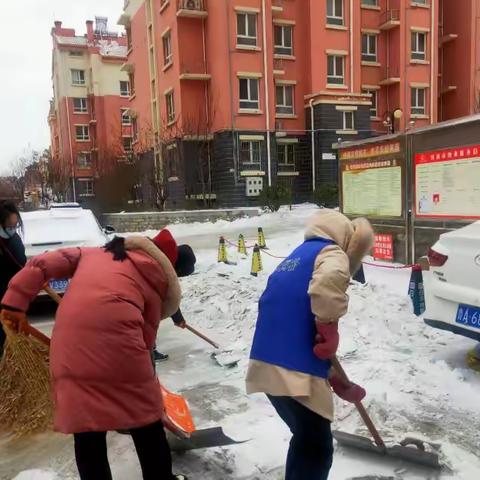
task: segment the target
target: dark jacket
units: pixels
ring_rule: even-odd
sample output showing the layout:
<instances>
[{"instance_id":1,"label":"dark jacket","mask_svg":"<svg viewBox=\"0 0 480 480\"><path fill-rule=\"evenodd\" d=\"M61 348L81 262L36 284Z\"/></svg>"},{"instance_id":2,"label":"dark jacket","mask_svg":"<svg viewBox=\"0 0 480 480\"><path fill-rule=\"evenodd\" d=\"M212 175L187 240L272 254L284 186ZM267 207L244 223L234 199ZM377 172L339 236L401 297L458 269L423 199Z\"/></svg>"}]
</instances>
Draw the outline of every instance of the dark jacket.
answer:
<instances>
[{"instance_id":1,"label":"dark jacket","mask_svg":"<svg viewBox=\"0 0 480 480\"><path fill-rule=\"evenodd\" d=\"M19 235L15 234L13 237L7 240L0 238L0 298L2 298L6 291L8 284L15 274L19 272L26 263L25 247Z\"/></svg>"},{"instance_id":2,"label":"dark jacket","mask_svg":"<svg viewBox=\"0 0 480 480\"><path fill-rule=\"evenodd\" d=\"M0 299L3 297L7 290L8 285L10 281L21 269L26 263L25 247L19 235L15 234L13 237L7 240L0 238ZM0 360L3 353L3 347L5 339L5 334L0 323Z\"/></svg>"}]
</instances>

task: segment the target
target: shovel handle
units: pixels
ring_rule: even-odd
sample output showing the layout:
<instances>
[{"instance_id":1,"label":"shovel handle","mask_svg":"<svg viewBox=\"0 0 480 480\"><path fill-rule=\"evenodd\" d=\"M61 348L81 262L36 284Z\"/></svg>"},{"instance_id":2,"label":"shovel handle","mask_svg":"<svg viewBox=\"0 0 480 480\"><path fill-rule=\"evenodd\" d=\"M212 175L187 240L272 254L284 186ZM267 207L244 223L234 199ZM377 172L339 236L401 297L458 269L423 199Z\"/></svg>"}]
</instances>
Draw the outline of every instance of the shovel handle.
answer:
<instances>
[{"instance_id":1,"label":"shovel handle","mask_svg":"<svg viewBox=\"0 0 480 480\"><path fill-rule=\"evenodd\" d=\"M212 346L217 349L219 349L219 345L212 340L210 339L194 328L187 324L186 324L185 328L194 334L208 343Z\"/></svg>"},{"instance_id":2,"label":"shovel handle","mask_svg":"<svg viewBox=\"0 0 480 480\"><path fill-rule=\"evenodd\" d=\"M370 417L367 411L361 402L356 402L355 406L357 410L369 431L373 438L377 446L383 448L387 448L383 440ZM348 385L351 383L345 371L335 355L331 360L333 368L334 368L337 374L344 383Z\"/></svg>"},{"instance_id":3,"label":"shovel handle","mask_svg":"<svg viewBox=\"0 0 480 480\"><path fill-rule=\"evenodd\" d=\"M48 284L44 286L43 289L57 304L60 304L62 299L60 295L57 293L56 293Z\"/></svg>"},{"instance_id":4,"label":"shovel handle","mask_svg":"<svg viewBox=\"0 0 480 480\"><path fill-rule=\"evenodd\" d=\"M44 344L49 347L50 345L50 338L35 328L30 325L28 325L28 329L27 331L28 335L29 335L35 338Z\"/></svg>"}]
</instances>

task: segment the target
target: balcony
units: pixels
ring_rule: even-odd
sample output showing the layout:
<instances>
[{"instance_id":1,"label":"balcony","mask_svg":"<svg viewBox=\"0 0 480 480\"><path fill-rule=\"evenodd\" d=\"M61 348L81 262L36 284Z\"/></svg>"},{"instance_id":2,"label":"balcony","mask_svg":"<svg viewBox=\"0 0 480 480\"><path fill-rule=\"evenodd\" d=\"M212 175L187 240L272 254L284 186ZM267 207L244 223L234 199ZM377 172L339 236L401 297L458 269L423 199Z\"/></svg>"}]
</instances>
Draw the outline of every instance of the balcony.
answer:
<instances>
[{"instance_id":1,"label":"balcony","mask_svg":"<svg viewBox=\"0 0 480 480\"><path fill-rule=\"evenodd\" d=\"M458 34L447 34L440 38L440 48L444 45L453 41L457 39L458 38Z\"/></svg>"},{"instance_id":2,"label":"balcony","mask_svg":"<svg viewBox=\"0 0 480 480\"><path fill-rule=\"evenodd\" d=\"M378 83L383 86L387 86L394 85L400 83L400 78L399 67L395 66L396 67L386 67L384 70L383 75L383 79Z\"/></svg>"},{"instance_id":3,"label":"balcony","mask_svg":"<svg viewBox=\"0 0 480 480\"><path fill-rule=\"evenodd\" d=\"M189 80L208 81L211 79L211 75L206 72L206 68L205 63L201 60L197 61L192 61L182 62L180 66L180 80Z\"/></svg>"},{"instance_id":4,"label":"balcony","mask_svg":"<svg viewBox=\"0 0 480 480\"><path fill-rule=\"evenodd\" d=\"M400 10L396 9L387 10L381 14L381 20L380 24L379 29L383 31L387 31L396 28L400 26Z\"/></svg>"},{"instance_id":5,"label":"balcony","mask_svg":"<svg viewBox=\"0 0 480 480\"><path fill-rule=\"evenodd\" d=\"M207 18L208 14L206 3L206 0L177 0L177 17L196 18Z\"/></svg>"}]
</instances>

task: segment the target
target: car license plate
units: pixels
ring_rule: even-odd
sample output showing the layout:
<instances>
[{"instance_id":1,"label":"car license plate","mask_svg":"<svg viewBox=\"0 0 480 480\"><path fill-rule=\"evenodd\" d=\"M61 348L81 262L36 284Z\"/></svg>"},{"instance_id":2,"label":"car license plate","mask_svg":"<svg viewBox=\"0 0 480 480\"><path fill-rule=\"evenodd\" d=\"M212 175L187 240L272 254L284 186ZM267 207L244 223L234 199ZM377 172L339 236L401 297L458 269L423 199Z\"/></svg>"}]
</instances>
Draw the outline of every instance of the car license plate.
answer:
<instances>
[{"instance_id":1,"label":"car license plate","mask_svg":"<svg viewBox=\"0 0 480 480\"><path fill-rule=\"evenodd\" d=\"M51 280L49 283L51 288L56 292L59 293L63 293L67 288L69 284L69 280Z\"/></svg>"},{"instance_id":2,"label":"car license plate","mask_svg":"<svg viewBox=\"0 0 480 480\"><path fill-rule=\"evenodd\" d=\"M466 305L460 305L457 312L456 323L480 329L480 308L472 306Z\"/></svg>"}]
</instances>

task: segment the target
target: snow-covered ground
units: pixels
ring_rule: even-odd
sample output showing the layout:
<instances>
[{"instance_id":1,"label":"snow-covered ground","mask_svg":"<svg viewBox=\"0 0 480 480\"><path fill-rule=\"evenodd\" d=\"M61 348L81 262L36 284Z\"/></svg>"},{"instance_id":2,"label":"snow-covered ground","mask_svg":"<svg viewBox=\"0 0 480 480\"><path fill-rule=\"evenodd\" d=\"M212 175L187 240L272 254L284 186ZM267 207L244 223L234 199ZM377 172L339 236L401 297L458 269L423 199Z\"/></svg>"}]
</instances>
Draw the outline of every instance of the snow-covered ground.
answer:
<instances>
[{"instance_id":1,"label":"snow-covered ground","mask_svg":"<svg viewBox=\"0 0 480 480\"><path fill-rule=\"evenodd\" d=\"M257 218L205 224L180 224L171 226L171 230L180 242L190 243L196 250L198 261L197 274L182 281L184 293L182 310L188 321L222 344L225 359L239 359L238 366L231 368L221 367L211 359L212 348L187 332L177 329L167 322L160 329L158 339L160 350L170 355L170 360L158 366L159 376L169 389L184 392L200 428L221 424L231 436L249 441L238 446L191 452L175 458L175 469L194 479L278 480L283 478L283 468L290 435L263 395L247 397L244 392L244 379L256 317L257 302L269 275L281 260L262 253L264 271L256 278L250 275L251 258L239 258L232 247L229 251L230 259L238 265L217 264L217 245L220 234L235 242L239 233L243 233L251 244L258 226L264 227L270 254L285 256L301 242L305 221L315 211L313 206L302 206ZM425 326L421 318L414 317L407 293L410 272L366 267L367 286L353 285L350 292L350 312L342 319L340 356L349 375L368 390L365 404L387 442L395 442L407 436L415 436L429 441L446 466L440 474L420 470L399 462L337 449L330 479L335 480L358 478L477 480L480 476L480 376L465 368L464 355L474 342ZM17 455L17 466L9 465L10 472L16 473L29 468L40 469L18 475L17 480L77 479L70 443L55 435L48 435L15 449L0 444L2 455ZM109 452L115 480L136 480L141 478L133 447L128 437L111 434ZM335 429L368 435L359 417L351 405L338 401Z\"/></svg>"}]
</instances>

